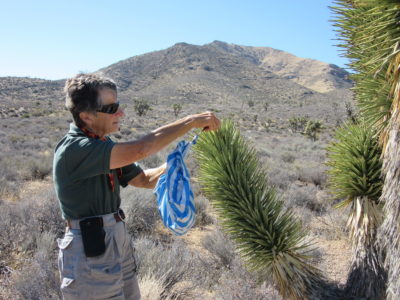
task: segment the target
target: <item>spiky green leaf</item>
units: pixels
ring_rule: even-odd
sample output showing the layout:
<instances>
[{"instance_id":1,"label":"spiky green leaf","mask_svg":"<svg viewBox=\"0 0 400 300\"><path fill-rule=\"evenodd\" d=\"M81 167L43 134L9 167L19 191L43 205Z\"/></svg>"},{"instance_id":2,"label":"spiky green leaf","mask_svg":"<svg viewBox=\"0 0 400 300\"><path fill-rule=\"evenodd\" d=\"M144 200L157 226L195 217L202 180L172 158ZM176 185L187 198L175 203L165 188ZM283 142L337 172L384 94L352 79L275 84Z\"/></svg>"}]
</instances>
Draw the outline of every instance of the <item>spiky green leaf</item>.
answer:
<instances>
[{"instance_id":1,"label":"spiky green leaf","mask_svg":"<svg viewBox=\"0 0 400 300\"><path fill-rule=\"evenodd\" d=\"M278 197L274 188L268 185L265 171L261 168L255 151L230 121L224 121L220 129L216 132L203 133L194 148L200 165L199 179L203 189L213 205L216 209L224 229L235 242L238 250L248 267L252 270L261 270L272 275L283 296L293 299L306 299L316 284L323 278L318 270L309 261L307 253L310 249L310 244L304 241L306 233L299 222L290 211L284 209L283 203Z\"/></svg>"}]
</instances>

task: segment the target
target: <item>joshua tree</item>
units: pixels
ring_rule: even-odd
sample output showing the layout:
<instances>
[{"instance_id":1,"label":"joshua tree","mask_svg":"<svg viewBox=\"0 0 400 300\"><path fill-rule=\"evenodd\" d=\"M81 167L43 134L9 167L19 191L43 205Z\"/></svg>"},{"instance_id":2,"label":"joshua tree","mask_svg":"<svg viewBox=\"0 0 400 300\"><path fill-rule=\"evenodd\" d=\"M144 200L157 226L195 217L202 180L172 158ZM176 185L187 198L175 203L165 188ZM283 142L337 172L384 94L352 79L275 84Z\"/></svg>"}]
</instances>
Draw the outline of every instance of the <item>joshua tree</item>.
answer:
<instances>
[{"instance_id":1,"label":"joshua tree","mask_svg":"<svg viewBox=\"0 0 400 300\"><path fill-rule=\"evenodd\" d=\"M327 284L321 273L310 261L310 246L305 239L306 233L299 222L290 211L285 209L274 188L268 185L265 171L261 168L254 149L249 144L240 134L231 122L225 121L217 132L203 132L195 148L200 167L199 178L203 189L216 210L224 230L234 241L239 252L250 270L259 270L272 277L281 294L286 299L335 299L338 291Z\"/></svg>"},{"instance_id":2,"label":"joshua tree","mask_svg":"<svg viewBox=\"0 0 400 300\"><path fill-rule=\"evenodd\" d=\"M321 131L324 127L321 121L318 121L308 120L304 129L303 134L310 138L312 141L316 141L317 139L317 133Z\"/></svg>"},{"instance_id":3,"label":"joshua tree","mask_svg":"<svg viewBox=\"0 0 400 300\"><path fill-rule=\"evenodd\" d=\"M146 115L147 112L152 109L148 101L146 100L140 99L134 101L134 109L138 116L141 116Z\"/></svg>"},{"instance_id":4,"label":"joshua tree","mask_svg":"<svg viewBox=\"0 0 400 300\"><path fill-rule=\"evenodd\" d=\"M353 245L353 257L350 272L345 290L346 299L384 299L385 293L386 274L379 260L379 252L375 243L378 228L381 224L382 218L382 205L378 203L382 190L381 167L382 169L381 150L377 139L376 130L364 123L355 124L351 122L336 131L335 141L329 146L328 163L330 167L329 176L330 189L337 198L342 200L337 207L350 206L350 213L347 225Z\"/></svg>"},{"instance_id":5,"label":"joshua tree","mask_svg":"<svg viewBox=\"0 0 400 300\"><path fill-rule=\"evenodd\" d=\"M174 111L174 115L177 116L178 116L182 109L182 105L177 103L176 103L172 106Z\"/></svg>"},{"instance_id":6,"label":"joshua tree","mask_svg":"<svg viewBox=\"0 0 400 300\"><path fill-rule=\"evenodd\" d=\"M400 299L400 142L400 79L400 43L400 1L388 0L337 0L338 7L334 9L338 17L336 21L341 37L346 56L351 59L350 66L356 73L351 77L355 80L354 94L358 104L361 116L372 126L377 130L382 148L384 183L380 200L384 205L384 221L378 232L379 245L383 248L382 254L388 272L387 299Z\"/></svg>"}]
</instances>

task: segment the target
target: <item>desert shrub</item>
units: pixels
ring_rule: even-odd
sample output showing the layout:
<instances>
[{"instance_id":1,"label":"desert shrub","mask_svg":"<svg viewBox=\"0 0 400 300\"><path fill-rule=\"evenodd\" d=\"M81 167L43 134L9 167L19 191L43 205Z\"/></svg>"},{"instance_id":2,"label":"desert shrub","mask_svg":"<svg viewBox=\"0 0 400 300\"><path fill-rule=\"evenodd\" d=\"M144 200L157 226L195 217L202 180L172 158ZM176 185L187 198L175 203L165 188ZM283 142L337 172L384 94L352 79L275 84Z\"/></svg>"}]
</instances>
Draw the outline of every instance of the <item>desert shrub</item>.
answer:
<instances>
[{"instance_id":1,"label":"desert shrub","mask_svg":"<svg viewBox=\"0 0 400 300\"><path fill-rule=\"evenodd\" d=\"M313 141L316 141L317 139L317 133L319 133L324 127L322 122L318 120L308 120L305 127L303 133L305 135Z\"/></svg>"},{"instance_id":2,"label":"desert shrub","mask_svg":"<svg viewBox=\"0 0 400 300\"><path fill-rule=\"evenodd\" d=\"M31 205L23 204L16 205L5 203L1 206L2 212L0 215L0 225L2 229L0 232L0 252L1 258L7 260L12 252L32 251L35 249L36 243L35 243L37 235L40 234L37 230L32 230L32 228L38 228L39 226L38 221L32 217L32 209Z\"/></svg>"},{"instance_id":3,"label":"desert shrub","mask_svg":"<svg viewBox=\"0 0 400 300\"><path fill-rule=\"evenodd\" d=\"M147 100L141 99L139 99L134 101L134 109L136 113L138 116L142 116L146 115L149 110L152 110L151 106Z\"/></svg>"},{"instance_id":4,"label":"desert shrub","mask_svg":"<svg viewBox=\"0 0 400 300\"><path fill-rule=\"evenodd\" d=\"M317 197L317 194L321 191L318 187L312 184L307 185L303 186L299 186L293 183L286 192L285 195L286 200L284 204L288 207L293 207L297 206L300 207L304 207L312 211L320 213L326 212L328 208L326 199L321 199L321 197Z\"/></svg>"},{"instance_id":5,"label":"desert shrub","mask_svg":"<svg viewBox=\"0 0 400 300\"><path fill-rule=\"evenodd\" d=\"M177 103L174 103L173 106L174 115L177 116L178 116L182 109L182 105Z\"/></svg>"},{"instance_id":6,"label":"desert shrub","mask_svg":"<svg viewBox=\"0 0 400 300\"><path fill-rule=\"evenodd\" d=\"M210 215L209 209L210 211L210 207L208 199L202 195L198 195L200 196L194 198L196 210L196 221L195 226L204 226L215 223L214 222L214 218Z\"/></svg>"},{"instance_id":7,"label":"desert shrub","mask_svg":"<svg viewBox=\"0 0 400 300\"><path fill-rule=\"evenodd\" d=\"M232 243L221 231L222 230L217 229L210 234L204 237L202 241L203 247L208 250L211 255L211 257L217 265L225 267L230 268L231 264L235 257L235 249Z\"/></svg>"},{"instance_id":8,"label":"desert shrub","mask_svg":"<svg viewBox=\"0 0 400 300\"><path fill-rule=\"evenodd\" d=\"M38 236L36 240L36 252L35 256L38 258L40 257L47 258L51 259L55 252L56 246L56 241L57 237L56 234L50 231L45 231L38 235Z\"/></svg>"},{"instance_id":9,"label":"desert shrub","mask_svg":"<svg viewBox=\"0 0 400 300\"><path fill-rule=\"evenodd\" d=\"M150 234L155 228L156 223L160 218L155 198L151 190L143 189L139 189L128 187L123 189L121 195L122 199L122 207L125 212L127 217L126 222L128 230L133 236L137 236L146 235Z\"/></svg>"},{"instance_id":10,"label":"desert shrub","mask_svg":"<svg viewBox=\"0 0 400 300\"><path fill-rule=\"evenodd\" d=\"M60 299L59 279L55 264L56 260L53 249L53 247L47 249L43 246L50 246L45 243L40 247L32 258L26 261L21 269L13 272L10 277L8 293L13 296L9 299L33 300L40 299ZM42 241L52 239L54 242L55 235L49 235L41 239Z\"/></svg>"},{"instance_id":11,"label":"desert shrub","mask_svg":"<svg viewBox=\"0 0 400 300\"><path fill-rule=\"evenodd\" d=\"M147 238L140 238L134 241L139 278L152 278L161 282L163 289L162 295L171 297L182 298L181 296L186 294L193 289L195 283L190 284L190 280L186 286L182 286L180 290L176 288L177 284L186 280L186 279L190 279L190 275L193 271L196 260L194 256L185 246L181 240L175 240L171 245L162 245L161 243L153 241Z\"/></svg>"},{"instance_id":12,"label":"desert shrub","mask_svg":"<svg viewBox=\"0 0 400 300\"><path fill-rule=\"evenodd\" d=\"M18 189L17 188L17 184L14 182L8 181L5 177L1 177L0 175L0 205L1 203L3 198L9 198L16 197Z\"/></svg>"},{"instance_id":13,"label":"desert shrub","mask_svg":"<svg viewBox=\"0 0 400 300\"><path fill-rule=\"evenodd\" d=\"M274 300L283 300L279 294L271 285L266 282L261 284L257 283L257 277L253 274L249 273L238 259L236 259L232 262L232 266L230 270L226 270L222 273L218 283L215 289L216 298L226 300L246 299L259 300L265 299Z\"/></svg>"},{"instance_id":14,"label":"desert shrub","mask_svg":"<svg viewBox=\"0 0 400 300\"><path fill-rule=\"evenodd\" d=\"M47 176L51 174L52 170L52 158L50 157L41 157L43 158L36 159L32 159L32 160L28 162L28 175L29 177L24 179L32 180L37 179L42 180Z\"/></svg>"},{"instance_id":15,"label":"desert shrub","mask_svg":"<svg viewBox=\"0 0 400 300\"><path fill-rule=\"evenodd\" d=\"M39 246L43 244L43 239L46 237L46 233L59 237L61 236L65 228L65 222L62 220L59 207L52 188L49 188L37 194L33 194L30 199L21 199L20 202L14 203L5 202L1 204L0 225L0 252L0 260L8 261L13 254L26 251L33 254ZM47 240L46 245L49 245Z\"/></svg>"},{"instance_id":16,"label":"desert shrub","mask_svg":"<svg viewBox=\"0 0 400 300\"><path fill-rule=\"evenodd\" d=\"M156 276L149 274L147 274L138 279L139 289L140 287L141 298L144 300L151 300L160 299L164 291L164 287L162 279L159 279L155 277Z\"/></svg>"},{"instance_id":17,"label":"desert shrub","mask_svg":"<svg viewBox=\"0 0 400 300\"><path fill-rule=\"evenodd\" d=\"M307 208L303 206L293 206L291 209L297 217L304 227L309 228L312 221L315 217L315 216L314 212ZM286 203L286 201L285 200L285 205L290 205L290 203ZM286 197L286 195L283 196Z\"/></svg>"},{"instance_id":18,"label":"desert shrub","mask_svg":"<svg viewBox=\"0 0 400 300\"><path fill-rule=\"evenodd\" d=\"M58 274L56 271L56 259L57 251L55 243L56 238L56 234L52 232L46 231L41 232L28 227L26 224L21 224L21 229L17 226L12 227L15 231L10 234L12 239L18 235L17 243L12 243L8 250L13 249L7 252L8 256L8 260L17 253L24 254L23 264L18 268L9 272L7 280L5 282L4 288L1 292L0 295L8 299L60 299L59 280ZM10 240L4 241L4 236L0 236L0 242L10 242ZM31 221L30 225L38 225L39 222ZM22 263L18 260L17 265ZM24 209L24 215L27 210ZM5 224L3 219L2 225Z\"/></svg>"},{"instance_id":19,"label":"desert shrub","mask_svg":"<svg viewBox=\"0 0 400 300\"><path fill-rule=\"evenodd\" d=\"M312 183L315 185L320 186L325 186L326 184L327 179L326 172L326 167L319 165L313 164L309 164L305 166L297 166L297 179L303 182Z\"/></svg>"},{"instance_id":20,"label":"desert shrub","mask_svg":"<svg viewBox=\"0 0 400 300\"><path fill-rule=\"evenodd\" d=\"M309 138L314 141L317 139L317 133L319 133L324 127L322 122L318 120L312 120L308 117L307 116L305 117L292 117L289 121L289 128L290 128L292 132L297 132L301 133L305 135Z\"/></svg>"},{"instance_id":21,"label":"desert shrub","mask_svg":"<svg viewBox=\"0 0 400 300\"><path fill-rule=\"evenodd\" d=\"M348 121L349 119L352 123L356 123L358 118L358 114L355 109L351 102L346 102L345 105L346 113Z\"/></svg>"},{"instance_id":22,"label":"desert shrub","mask_svg":"<svg viewBox=\"0 0 400 300\"><path fill-rule=\"evenodd\" d=\"M57 237L61 237L64 233L66 224L62 218L58 200L53 187L50 187L36 194L30 199L26 199L32 206L32 202L35 202L34 207L31 208L31 216L37 220L40 232L53 232Z\"/></svg>"},{"instance_id":23,"label":"desert shrub","mask_svg":"<svg viewBox=\"0 0 400 300\"><path fill-rule=\"evenodd\" d=\"M303 132L307 123L309 120L309 118L307 117L291 117L293 118L289 119L289 127L292 131L293 132Z\"/></svg>"},{"instance_id":24,"label":"desert shrub","mask_svg":"<svg viewBox=\"0 0 400 300\"><path fill-rule=\"evenodd\" d=\"M270 185L274 186L280 190L286 190L297 178L297 173L293 170L288 167L282 167L282 165L274 165L272 163L268 169L268 180Z\"/></svg>"},{"instance_id":25,"label":"desert shrub","mask_svg":"<svg viewBox=\"0 0 400 300\"><path fill-rule=\"evenodd\" d=\"M281 156L282 161L286 162L287 163L293 163L295 159L295 156L292 154L288 152L284 152Z\"/></svg>"},{"instance_id":26,"label":"desert shrub","mask_svg":"<svg viewBox=\"0 0 400 300\"><path fill-rule=\"evenodd\" d=\"M19 178L17 169L13 163L13 158L5 155L4 156L0 156L0 179L1 177L4 181L15 181Z\"/></svg>"}]
</instances>

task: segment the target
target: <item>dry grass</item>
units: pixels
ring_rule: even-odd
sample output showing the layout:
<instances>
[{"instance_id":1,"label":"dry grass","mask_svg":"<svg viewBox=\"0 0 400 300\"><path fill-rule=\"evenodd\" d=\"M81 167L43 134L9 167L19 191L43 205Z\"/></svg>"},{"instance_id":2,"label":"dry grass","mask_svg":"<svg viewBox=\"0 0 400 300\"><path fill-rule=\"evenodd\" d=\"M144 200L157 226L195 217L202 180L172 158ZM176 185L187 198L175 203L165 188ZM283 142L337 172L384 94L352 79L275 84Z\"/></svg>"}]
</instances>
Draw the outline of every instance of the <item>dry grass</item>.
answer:
<instances>
[{"instance_id":1,"label":"dry grass","mask_svg":"<svg viewBox=\"0 0 400 300\"><path fill-rule=\"evenodd\" d=\"M160 294L166 297L176 297L182 299L267 299L280 299L278 294L267 281L260 280L257 274L247 273L232 249L228 251L229 241L218 231L216 223L196 227L183 237L177 238L172 236L153 215L146 221L154 225L153 229L144 232L147 238L138 239L136 243L140 266L139 277L144 294L150 300ZM3 233L12 231L18 226L21 239L5 252L3 248L0 269L0 277L2 281L1 295L18 295L21 299L32 299L36 297L48 299L58 299L58 277L55 265L56 250L54 244L55 234L51 229L63 230L63 222L57 223L57 214L51 218L52 212L48 207L54 207L54 212L58 212L58 205L51 193L52 189L51 182L35 181L23 185L19 194L21 200L0 203ZM328 204L325 212L317 214L306 206L293 203L294 209L300 214L305 216L319 251L316 255L318 265L330 279L342 284L346 281L350 260L350 245L344 231L344 213L334 211ZM140 199L151 206L144 205L136 212L146 216L145 210L156 212L151 204L154 199L151 194L141 194ZM139 193L126 190L124 205L136 205ZM27 238L28 226L36 226L43 229L41 234L33 238ZM35 224L11 223L4 216L14 216L12 220L28 220ZM50 223L40 225L43 219L50 220ZM180 257L180 263L176 263L176 257ZM212 216L212 209L208 207L208 211ZM138 228L134 221L131 226ZM8 237L1 236L3 242ZM28 219L33 213L36 217ZM12 271L7 274L7 269ZM26 280L27 276L32 280Z\"/></svg>"}]
</instances>

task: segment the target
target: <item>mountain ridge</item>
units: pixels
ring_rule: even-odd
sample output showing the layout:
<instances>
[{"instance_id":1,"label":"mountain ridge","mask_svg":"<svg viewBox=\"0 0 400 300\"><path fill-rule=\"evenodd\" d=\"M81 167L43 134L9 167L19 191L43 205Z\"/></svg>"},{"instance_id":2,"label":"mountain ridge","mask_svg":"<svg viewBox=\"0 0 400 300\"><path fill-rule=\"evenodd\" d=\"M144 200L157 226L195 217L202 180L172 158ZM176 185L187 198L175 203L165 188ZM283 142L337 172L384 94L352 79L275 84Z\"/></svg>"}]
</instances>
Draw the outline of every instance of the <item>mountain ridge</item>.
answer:
<instances>
[{"instance_id":1,"label":"mountain ridge","mask_svg":"<svg viewBox=\"0 0 400 300\"><path fill-rule=\"evenodd\" d=\"M217 41L202 45L194 45L182 42L176 44L168 48L130 57L100 69L96 72L116 73L120 81L121 88L124 89L131 84L137 75L145 75L155 78L159 75L163 64L167 65L172 62L169 56L179 53L184 56L203 51L208 51L209 56L217 56L223 54L230 56L237 59L243 59L249 62L252 66L256 66L268 73L273 73L285 79L288 79L314 91L322 93L326 93L336 89L347 88L351 87L351 82L348 78L349 73L343 69L335 65L313 59L301 58L287 52L269 47L244 46ZM66 79L53 80L25 77L16 77L9 76L5 77L0 77L0 80L20 79L24 79L25 83L30 80L34 82L48 82L63 83ZM135 73L134 68L131 70L125 70L124 78L114 70L116 66L121 67L126 65L131 65L142 70L139 74ZM186 57L187 59L179 62L184 67L195 62ZM180 66L175 63L174 67ZM2 89L4 94L4 86Z\"/></svg>"},{"instance_id":2,"label":"mountain ridge","mask_svg":"<svg viewBox=\"0 0 400 300\"><path fill-rule=\"evenodd\" d=\"M140 98L155 104L160 103L168 107L176 103L185 105L189 109L211 108L224 111L224 106L228 105L232 108L242 110L244 103L249 102L265 103L282 111L282 117L289 117L285 114L296 114L299 108L316 107L321 100L324 104L316 110L323 108L325 117L329 112L328 105L343 102L350 98L349 88L352 84L347 78L348 72L335 66L314 60L298 58L281 50L265 47L242 46L218 41L203 45L193 45L185 43L178 43L166 49L131 57L120 61L96 71L116 80L119 90L119 99L128 103ZM25 77L0 77L0 99L3 100L1 106L7 106L7 101L30 107L34 101L57 101L61 106L64 99L63 90L64 80L33 79Z\"/></svg>"}]
</instances>

